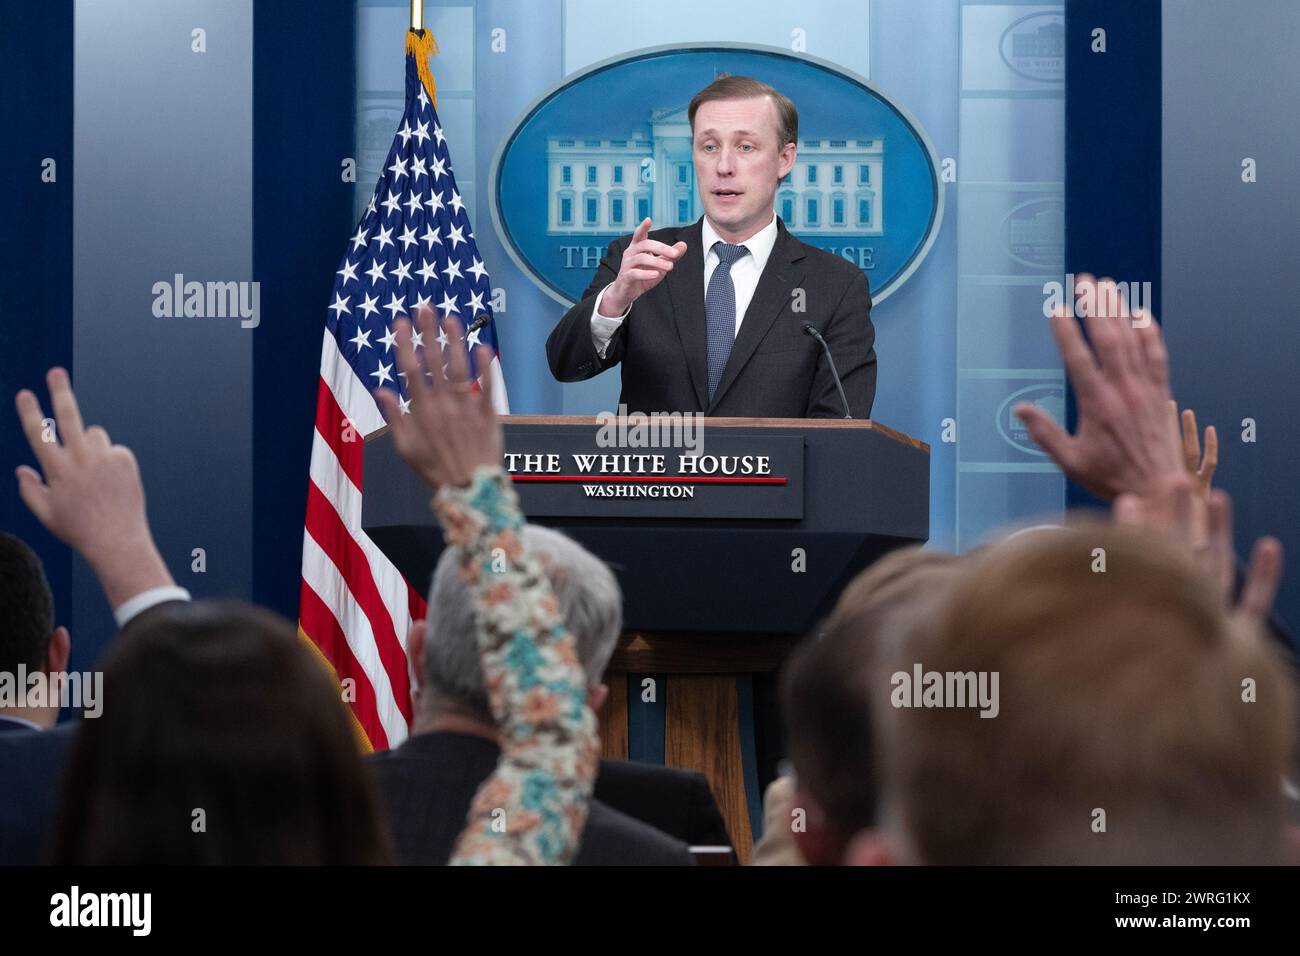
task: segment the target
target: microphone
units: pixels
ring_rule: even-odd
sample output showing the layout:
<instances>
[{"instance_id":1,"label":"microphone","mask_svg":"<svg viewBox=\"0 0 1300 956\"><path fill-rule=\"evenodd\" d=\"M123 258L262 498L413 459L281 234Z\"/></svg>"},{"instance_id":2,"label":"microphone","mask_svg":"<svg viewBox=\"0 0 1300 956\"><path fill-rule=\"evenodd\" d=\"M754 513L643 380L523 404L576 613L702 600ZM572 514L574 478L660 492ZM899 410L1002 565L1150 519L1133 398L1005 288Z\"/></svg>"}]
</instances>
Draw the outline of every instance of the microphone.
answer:
<instances>
[{"instance_id":1,"label":"microphone","mask_svg":"<svg viewBox=\"0 0 1300 956\"><path fill-rule=\"evenodd\" d=\"M467 336L486 326L491 320L491 315L485 313L480 315L472 321L466 329L465 334Z\"/></svg>"},{"instance_id":2,"label":"microphone","mask_svg":"<svg viewBox=\"0 0 1300 956\"><path fill-rule=\"evenodd\" d=\"M805 321L802 327L804 333L816 339L823 349L828 360L833 379L845 411L844 418L851 419L847 399L841 381L828 345L819 330L810 322Z\"/></svg>"}]
</instances>

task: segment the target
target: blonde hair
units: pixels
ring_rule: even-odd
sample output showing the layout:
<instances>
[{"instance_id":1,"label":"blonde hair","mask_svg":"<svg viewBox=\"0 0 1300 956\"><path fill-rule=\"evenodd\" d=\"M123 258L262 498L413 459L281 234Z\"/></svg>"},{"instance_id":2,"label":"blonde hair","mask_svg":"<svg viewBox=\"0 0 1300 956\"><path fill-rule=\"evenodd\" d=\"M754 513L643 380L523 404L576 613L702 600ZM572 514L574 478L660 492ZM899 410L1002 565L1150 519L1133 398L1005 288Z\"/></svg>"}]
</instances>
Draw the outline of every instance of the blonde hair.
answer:
<instances>
[{"instance_id":1,"label":"blonde hair","mask_svg":"<svg viewBox=\"0 0 1300 956\"><path fill-rule=\"evenodd\" d=\"M999 673L999 712L988 720L972 708L878 708L884 722L892 812L921 862L940 864L1034 863L1213 864L1274 862L1279 858L1284 822L1281 782L1294 747L1293 690L1271 647L1229 620L1211 583L1163 538L1095 524L1016 538L990 548L976 559L928 624L911 635L897 662L901 668L920 663L926 671Z\"/></svg>"}]
</instances>

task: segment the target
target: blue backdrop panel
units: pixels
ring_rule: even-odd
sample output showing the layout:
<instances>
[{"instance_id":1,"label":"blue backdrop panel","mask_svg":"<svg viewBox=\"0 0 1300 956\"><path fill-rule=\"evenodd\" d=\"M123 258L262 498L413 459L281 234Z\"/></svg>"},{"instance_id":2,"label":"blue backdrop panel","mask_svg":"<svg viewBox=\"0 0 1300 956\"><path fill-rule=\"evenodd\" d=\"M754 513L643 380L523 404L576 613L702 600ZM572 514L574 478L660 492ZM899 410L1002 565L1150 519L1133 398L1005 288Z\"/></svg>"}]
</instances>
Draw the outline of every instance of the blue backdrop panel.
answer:
<instances>
[{"instance_id":1,"label":"blue backdrop panel","mask_svg":"<svg viewBox=\"0 0 1300 956\"><path fill-rule=\"evenodd\" d=\"M251 283L251 97L252 3L197 0L184 6L158 0L80 0L75 21L74 135L81 161L74 170L73 265L73 379L85 416L135 452L145 485L155 541L177 580L200 597L251 595L252 413L252 329L205 294L184 315L159 308L158 283L174 292L190 283ZM89 568L77 560L73 573L73 654L92 653L115 633L112 618ZM242 285L251 307L252 286Z\"/></svg>"},{"instance_id":2,"label":"blue backdrop panel","mask_svg":"<svg viewBox=\"0 0 1300 956\"><path fill-rule=\"evenodd\" d=\"M254 272L260 283L265 320L254 338L254 383L253 454L257 478L253 501L254 553L253 598L296 620L301 569L302 538L322 336L335 266L355 225L352 184L343 180L343 159L355 157L355 12L353 3L322 4L299 0L257 4L254 11L253 182L254 211L252 240ZM403 60L404 31L388 37L389 54L399 67ZM373 189L373 180L363 186L367 194Z\"/></svg>"},{"instance_id":3,"label":"blue backdrop panel","mask_svg":"<svg viewBox=\"0 0 1300 956\"><path fill-rule=\"evenodd\" d=\"M5 186L0 194L0 289L0 416L0 530L15 534L31 545L41 557L54 594L56 619L66 625L71 619L71 553L43 529L18 498L12 470L19 463L35 464L12 408L12 396L21 386L34 389L49 412L43 372L54 364L71 368L72 323L73 81L73 0L53 0L7 7L0 45L0 126L5 132L5 148L0 151L0 171ZM44 160L54 159L54 182L41 181Z\"/></svg>"},{"instance_id":4,"label":"blue backdrop panel","mask_svg":"<svg viewBox=\"0 0 1300 956\"><path fill-rule=\"evenodd\" d=\"M1220 433L1221 462L1216 482L1231 494L1235 506L1237 554L1245 557L1257 537L1271 533L1283 540L1288 566L1277 608L1293 626L1300 621L1300 512L1295 503L1300 479L1300 419L1296 415L1300 333L1294 302L1300 193L1295 161L1300 154L1300 130L1295 111L1296 91L1300 90L1300 5L1290 0L1257 0L1235 4L1190 0L1165 4L1163 16L1163 143L1156 154L1143 154L1142 168L1163 168L1163 302L1175 397ZM1243 178L1247 159L1254 162L1254 175Z\"/></svg>"},{"instance_id":5,"label":"blue backdrop panel","mask_svg":"<svg viewBox=\"0 0 1300 956\"><path fill-rule=\"evenodd\" d=\"M1066 272L1109 276L1119 281L1151 281L1154 313L1162 323L1165 318L1161 305L1161 5L1153 0L1091 0L1067 3L1066 166ZM1071 482L1067 490L1068 506L1097 505L1093 497ZM1106 52L1092 52L1094 30L1105 29ZM1072 430L1077 422L1072 392L1067 398L1067 416Z\"/></svg>"}]
</instances>

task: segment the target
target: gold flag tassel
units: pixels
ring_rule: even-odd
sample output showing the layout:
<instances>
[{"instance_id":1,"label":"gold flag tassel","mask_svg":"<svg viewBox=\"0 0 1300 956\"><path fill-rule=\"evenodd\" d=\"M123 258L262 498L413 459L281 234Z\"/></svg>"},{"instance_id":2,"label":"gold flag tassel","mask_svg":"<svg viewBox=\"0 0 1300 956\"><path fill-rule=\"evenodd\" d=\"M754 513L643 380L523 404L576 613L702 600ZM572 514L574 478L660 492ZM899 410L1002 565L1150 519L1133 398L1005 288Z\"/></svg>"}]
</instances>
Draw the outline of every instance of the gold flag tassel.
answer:
<instances>
[{"instance_id":1,"label":"gold flag tassel","mask_svg":"<svg viewBox=\"0 0 1300 956\"><path fill-rule=\"evenodd\" d=\"M430 30L425 29L418 31L409 29L406 36L405 53L414 55L419 76L431 101L436 109L436 86L429 63L430 57L440 52L437 43Z\"/></svg>"}]
</instances>

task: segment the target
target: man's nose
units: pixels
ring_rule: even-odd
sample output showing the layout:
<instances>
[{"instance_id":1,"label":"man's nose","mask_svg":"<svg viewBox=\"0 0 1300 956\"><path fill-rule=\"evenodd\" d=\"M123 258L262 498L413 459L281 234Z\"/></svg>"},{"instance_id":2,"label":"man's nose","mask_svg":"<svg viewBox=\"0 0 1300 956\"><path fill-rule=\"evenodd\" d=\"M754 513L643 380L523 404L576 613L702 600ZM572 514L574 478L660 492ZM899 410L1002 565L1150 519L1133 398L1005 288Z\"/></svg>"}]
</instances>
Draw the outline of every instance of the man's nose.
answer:
<instances>
[{"instance_id":1,"label":"man's nose","mask_svg":"<svg viewBox=\"0 0 1300 956\"><path fill-rule=\"evenodd\" d=\"M735 169L735 161L733 155L727 150L721 150L715 169L719 175L730 175L734 173Z\"/></svg>"}]
</instances>

